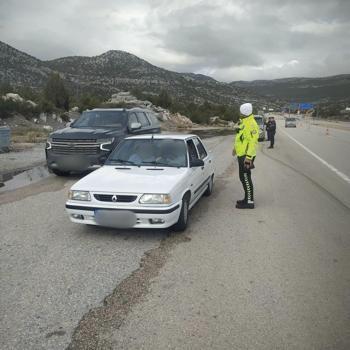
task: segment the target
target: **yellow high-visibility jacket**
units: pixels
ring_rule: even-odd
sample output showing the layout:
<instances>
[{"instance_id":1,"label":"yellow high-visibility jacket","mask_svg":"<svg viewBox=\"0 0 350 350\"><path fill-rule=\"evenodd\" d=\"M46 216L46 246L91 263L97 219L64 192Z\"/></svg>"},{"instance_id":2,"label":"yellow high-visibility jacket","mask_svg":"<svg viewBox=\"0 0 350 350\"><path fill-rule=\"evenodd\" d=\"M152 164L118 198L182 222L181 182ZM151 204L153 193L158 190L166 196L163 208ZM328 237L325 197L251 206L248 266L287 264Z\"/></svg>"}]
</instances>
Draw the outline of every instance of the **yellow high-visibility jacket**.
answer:
<instances>
[{"instance_id":1,"label":"yellow high-visibility jacket","mask_svg":"<svg viewBox=\"0 0 350 350\"><path fill-rule=\"evenodd\" d=\"M239 130L236 135L234 144L234 148L237 156L246 156L246 158L251 159L256 156L256 150L258 142L259 134L259 127L254 118L252 113L250 116L240 119Z\"/></svg>"}]
</instances>

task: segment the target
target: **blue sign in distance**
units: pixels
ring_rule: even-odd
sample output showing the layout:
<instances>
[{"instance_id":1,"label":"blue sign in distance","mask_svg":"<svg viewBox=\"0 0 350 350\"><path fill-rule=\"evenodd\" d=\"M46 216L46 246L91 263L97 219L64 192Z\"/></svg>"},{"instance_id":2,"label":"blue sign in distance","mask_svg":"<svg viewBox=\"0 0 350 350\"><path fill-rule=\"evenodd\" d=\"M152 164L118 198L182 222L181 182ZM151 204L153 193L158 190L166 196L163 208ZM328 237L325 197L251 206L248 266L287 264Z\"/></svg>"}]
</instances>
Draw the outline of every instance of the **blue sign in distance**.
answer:
<instances>
[{"instance_id":1,"label":"blue sign in distance","mask_svg":"<svg viewBox=\"0 0 350 350\"><path fill-rule=\"evenodd\" d=\"M302 103L299 105L299 109L302 110L309 110L314 109L314 104L310 103Z\"/></svg>"}]
</instances>

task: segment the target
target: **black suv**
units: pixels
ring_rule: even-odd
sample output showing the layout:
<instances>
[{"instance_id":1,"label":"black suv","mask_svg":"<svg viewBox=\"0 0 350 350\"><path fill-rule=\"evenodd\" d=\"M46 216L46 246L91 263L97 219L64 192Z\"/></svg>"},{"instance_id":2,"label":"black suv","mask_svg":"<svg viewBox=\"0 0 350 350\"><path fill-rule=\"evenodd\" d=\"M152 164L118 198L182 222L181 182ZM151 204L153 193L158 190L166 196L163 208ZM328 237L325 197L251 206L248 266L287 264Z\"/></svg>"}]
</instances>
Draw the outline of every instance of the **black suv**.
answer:
<instances>
[{"instance_id":1,"label":"black suv","mask_svg":"<svg viewBox=\"0 0 350 350\"><path fill-rule=\"evenodd\" d=\"M62 176L67 175L72 171L77 172L81 172L92 169L103 165L109 154L121 140L130 135L153 133L160 133L160 123L154 114L149 110L137 108L131 109L96 109L84 111L81 116L68 127L51 133L46 144L46 157L48 168L57 175Z\"/></svg>"}]
</instances>

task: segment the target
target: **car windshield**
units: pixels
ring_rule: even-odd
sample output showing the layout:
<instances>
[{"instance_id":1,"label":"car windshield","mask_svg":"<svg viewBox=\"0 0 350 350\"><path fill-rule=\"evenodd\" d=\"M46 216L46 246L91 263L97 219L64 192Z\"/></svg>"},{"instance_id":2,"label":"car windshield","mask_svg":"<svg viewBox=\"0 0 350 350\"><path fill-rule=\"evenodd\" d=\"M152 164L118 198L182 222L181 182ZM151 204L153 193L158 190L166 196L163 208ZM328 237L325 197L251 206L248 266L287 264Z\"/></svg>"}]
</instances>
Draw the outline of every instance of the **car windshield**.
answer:
<instances>
[{"instance_id":1,"label":"car windshield","mask_svg":"<svg viewBox=\"0 0 350 350\"><path fill-rule=\"evenodd\" d=\"M112 153L109 157L106 163L108 165L112 165L119 164L124 165L147 166L181 167L187 167L187 151L185 143L183 140L169 139L127 139L122 142Z\"/></svg>"},{"instance_id":2,"label":"car windshield","mask_svg":"<svg viewBox=\"0 0 350 350\"><path fill-rule=\"evenodd\" d=\"M288 123L289 121L293 122L297 120L294 118L287 118Z\"/></svg>"},{"instance_id":3,"label":"car windshield","mask_svg":"<svg viewBox=\"0 0 350 350\"><path fill-rule=\"evenodd\" d=\"M127 120L127 116L125 111L84 111L81 116L72 126L74 128L105 128L120 129L126 126Z\"/></svg>"}]
</instances>

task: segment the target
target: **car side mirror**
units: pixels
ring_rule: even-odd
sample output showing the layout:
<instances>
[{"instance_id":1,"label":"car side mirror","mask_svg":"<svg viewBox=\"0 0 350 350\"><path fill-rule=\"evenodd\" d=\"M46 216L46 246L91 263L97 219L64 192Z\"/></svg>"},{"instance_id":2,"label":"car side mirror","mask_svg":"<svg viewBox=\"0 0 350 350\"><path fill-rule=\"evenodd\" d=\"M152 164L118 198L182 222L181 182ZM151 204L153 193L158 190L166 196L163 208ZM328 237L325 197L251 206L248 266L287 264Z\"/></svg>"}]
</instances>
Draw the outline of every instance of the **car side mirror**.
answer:
<instances>
[{"instance_id":1,"label":"car side mirror","mask_svg":"<svg viewBox=\"0 0 350 350\"><path fill-rule=\"evenodd\" d=\"M137 122L134 122L130 124L130 131L135 131L140 129L142 125L141 124Z\"/></svg>"},{"instance_id":2,"label":"car side mirror","mask_svg":"<svg viewBox=\"0 0 350 350\"><path fill-rule=\"evenodd\" d=\"M200 167L204 166L204 161L201 159L193 159L194 160L191 160L190 165L191 169L193 167Z\"/></svg>"}]
</instances>

